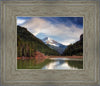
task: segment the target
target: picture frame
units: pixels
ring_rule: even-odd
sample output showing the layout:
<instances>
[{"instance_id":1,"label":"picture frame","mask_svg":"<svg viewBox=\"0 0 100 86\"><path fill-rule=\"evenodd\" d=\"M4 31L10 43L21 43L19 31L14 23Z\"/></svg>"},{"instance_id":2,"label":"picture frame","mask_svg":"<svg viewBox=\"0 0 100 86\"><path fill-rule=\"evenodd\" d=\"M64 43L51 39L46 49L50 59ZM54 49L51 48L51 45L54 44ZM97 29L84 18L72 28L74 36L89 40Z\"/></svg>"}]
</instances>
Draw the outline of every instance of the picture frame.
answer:
<instances>
[{"instance_id":1,"label":"picture frame","mask_svg":"<svg viewBox=\"0 0 100 86\"><path fill-rule=\"evenodd\" d=\"M1 4L1 84L4 85L11 85L9 84L16 85L35 85L33 86L40 85L65 85L100 85L99 78L100 73L99 66L100 68L99 61L99 26L100 28L99 21L99 2L97 1L2 1ZM57 17L66 16L80 16L84 17L84 30L83 49L83 61L84 69L82 70L41 70L21 69L16 69L17 46L17 37L16 20L16 16L40 16L44 17L49 16L59 16Z\"/></svg>"}]
</instances>

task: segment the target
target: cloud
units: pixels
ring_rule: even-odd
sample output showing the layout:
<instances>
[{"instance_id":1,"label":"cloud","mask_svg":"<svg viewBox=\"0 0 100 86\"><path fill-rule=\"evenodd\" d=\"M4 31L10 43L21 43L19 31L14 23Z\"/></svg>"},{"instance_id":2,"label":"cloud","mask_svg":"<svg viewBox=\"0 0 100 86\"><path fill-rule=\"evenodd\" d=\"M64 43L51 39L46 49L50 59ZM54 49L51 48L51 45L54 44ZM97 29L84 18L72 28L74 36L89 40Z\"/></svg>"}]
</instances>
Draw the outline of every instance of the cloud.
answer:
<instances>
[{"instance_id":1,"label":"cloud","mask_svg":"<svg viewBox=\"0 0 100 86\"><path fill-rule=\"evenodd\" d=\"M26 22L26 20L22 19L17 19L17 25L20 25Z\"/></svg>"},{"instance_id":2,"label":"cloud","mask_svg":"<svg viewBox=\"0 0 100 86\"><path fill-rule=\"evenodd\" d=\"M49 21L48 21L44 19L42 19L38 17L35 17L33 18L29 21L23 24L22 26L25 27L32 33L36 36L41 33L43 33L47 36L48 36L61 43L65 45L67 45L71 43L73 43L78 40L79 40L80 35L83 33L83 29L82 29L78 27L75 27L77 26L73 24L69 27L64 24L60 23L62 24L58 23L60 24L54 24ZM22 22L24 22L23 20Z\"/></svg>"},{"instance_id":3,"label":"cloud","mask_svg":"<svg viewBox=\"0 0 100 86\"><path fill-rule=\"evenodd\" d=\"M61 42L59 42L65 45L73 44L76 40L74 39L67 39Z\"/></svg>"}]
</instances>

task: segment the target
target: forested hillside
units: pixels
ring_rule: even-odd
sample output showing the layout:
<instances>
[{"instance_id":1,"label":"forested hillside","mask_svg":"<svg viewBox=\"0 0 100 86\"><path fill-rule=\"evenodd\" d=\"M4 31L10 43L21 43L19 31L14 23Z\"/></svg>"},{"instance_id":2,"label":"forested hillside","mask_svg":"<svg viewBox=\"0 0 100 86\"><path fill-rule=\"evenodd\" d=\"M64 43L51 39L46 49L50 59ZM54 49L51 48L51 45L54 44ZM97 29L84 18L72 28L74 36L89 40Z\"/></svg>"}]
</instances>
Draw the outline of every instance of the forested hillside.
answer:
<instances>
[{"instance_id":1,"label":"forested hillside","mask_svg":"<svg viewBox=\"0 0 100 86\"><path fill-rule=\"evenodd\" d=\"M18 54L17 52L17 57L21 57L24 56L29 57L33 57L34 56L36 51L38 51L45 54L46 55L58 55L60 54L56 51L50 48L46 45L39 39L37 38L25 28L20 26L17 26L17 50Z\"/></svg>"},{"instance_id":2,"label":"forested hillside","mask_svg":"<svg viewBox=\"0 0 100 86\"><path fill-rule=\"evenodd\" d=\"M80 37L80 40L78 41L73 44L71 44L68 46L67 47L63 53L62 55L66 56L70 56L74 55L81 56L83 55L83 33Z\"/></svg>"}]
</instances>

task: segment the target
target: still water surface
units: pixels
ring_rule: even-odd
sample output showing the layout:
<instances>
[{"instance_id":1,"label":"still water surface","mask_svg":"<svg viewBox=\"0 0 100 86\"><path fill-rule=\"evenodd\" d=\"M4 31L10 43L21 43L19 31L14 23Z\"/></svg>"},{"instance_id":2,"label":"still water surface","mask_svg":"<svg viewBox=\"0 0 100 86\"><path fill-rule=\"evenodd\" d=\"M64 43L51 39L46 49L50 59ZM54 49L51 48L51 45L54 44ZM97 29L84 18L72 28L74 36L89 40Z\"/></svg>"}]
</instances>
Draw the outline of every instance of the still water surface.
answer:
<instances>
[{"instance_id":1,"label":"still water surface","mask_svg":"<svg viewBox=\"0 0 100 86\"><path fill-rule=\"evenodd\" d=\"M50 58L52 61L43 67L42 69L66 69L70 70L77 69L83 69L83 60L82 59L78 59L64 58Z\"/></svg>"}]
</instances>

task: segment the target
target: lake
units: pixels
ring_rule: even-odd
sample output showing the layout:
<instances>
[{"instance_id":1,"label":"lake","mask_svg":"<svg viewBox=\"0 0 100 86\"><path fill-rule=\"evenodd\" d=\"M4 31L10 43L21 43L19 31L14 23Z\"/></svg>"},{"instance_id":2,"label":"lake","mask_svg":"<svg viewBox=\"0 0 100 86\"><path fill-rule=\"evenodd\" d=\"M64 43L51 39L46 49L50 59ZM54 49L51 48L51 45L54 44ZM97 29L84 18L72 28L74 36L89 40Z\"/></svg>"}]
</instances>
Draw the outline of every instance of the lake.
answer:
<instances>
[{"instance_id":1,"label":"lake","mask_svg":"<svg viewBox=\"0 0 100 86\"><path fill-rule=\"evenodd\" d=\"M44 69L65 69L70 70L79 69L83 69L83 60L81 59L65 58L50 58L50 60L53 60L51 62L47 64L43 67L41 68Z\"/></svg>"},{"instance_id":2,"label":"lake","mask_svg":"<svg viewBox=\"0 0 100 86\"><path fill-rule=\"evenodd\" d=\"M62 69L68 70L72 70L76 69L74 70L79 69L83 69L83 59L69 58L62 58L58 57L60 58L50 58L46 59L42 62L38 64L37 63L35 59L23 59L25 60L21 59L18 59L17 62L17 68L20 69L45 69L43 70L48 69L59 69L63 70Z\"/></svg>"}]
</instances>

